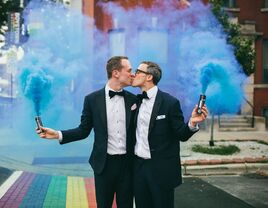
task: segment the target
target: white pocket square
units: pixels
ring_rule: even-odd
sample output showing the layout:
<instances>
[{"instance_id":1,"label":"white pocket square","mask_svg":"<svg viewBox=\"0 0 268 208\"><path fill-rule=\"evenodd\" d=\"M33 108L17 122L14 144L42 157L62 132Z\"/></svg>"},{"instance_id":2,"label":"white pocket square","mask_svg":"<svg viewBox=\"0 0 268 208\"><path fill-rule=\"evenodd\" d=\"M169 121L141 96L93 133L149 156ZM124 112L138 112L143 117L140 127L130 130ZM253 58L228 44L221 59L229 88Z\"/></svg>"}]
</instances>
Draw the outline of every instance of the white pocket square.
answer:
<instances>
[{"instance_id":1,"label":"white pocket square","mask_svg":"<svg viewBox=\"0 0 268 208\"><path fill-rule=\"evenodd\" d=\"M135 110L137 107L136 103L134 103L131 107L131 111Z\"/></svg>"},{"instance_id":2,"label":"white pocket square","mask_svg":"<svg viewBox=\"0 0 268 208\"><path fill-rule=\"evenodd\" d=\"M164 115L158 115L156 118L156 120L165 119L167 117Z\"/></svg>"}]
</instances>

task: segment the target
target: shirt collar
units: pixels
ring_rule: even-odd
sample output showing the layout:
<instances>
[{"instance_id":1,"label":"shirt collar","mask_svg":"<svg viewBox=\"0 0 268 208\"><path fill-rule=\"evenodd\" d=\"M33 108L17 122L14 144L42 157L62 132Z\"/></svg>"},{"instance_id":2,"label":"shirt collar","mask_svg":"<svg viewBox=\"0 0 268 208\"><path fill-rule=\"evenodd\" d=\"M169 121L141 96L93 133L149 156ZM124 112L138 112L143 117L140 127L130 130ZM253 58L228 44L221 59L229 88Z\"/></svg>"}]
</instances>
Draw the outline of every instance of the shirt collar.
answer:
<instances>
[{"instance_id":1,"label":"shirt collar","mask_svg":"<svg viewBox=\"0 0 268 208\"><path fill-rule=\"evenodd\" d=\"M111 88L110 87L108 83L106 83L105 88L105 95L108 96L109 96L109 91L112 90L110 91L120 92L124 90L122 89L118 91L116 91Z\"/></svg>"},{"instance_id":2,"label":"shirt collar","mask_svg":"<svg viewBox=\"0 0 268 208\"><path fill-rule=\"evenodd\" d=\"M158 87L156 86L153 87L147 91L147 95L149 98L150 99L154 97L156 97L156 95L158 91Z\"/></svg>"}]
</instances>

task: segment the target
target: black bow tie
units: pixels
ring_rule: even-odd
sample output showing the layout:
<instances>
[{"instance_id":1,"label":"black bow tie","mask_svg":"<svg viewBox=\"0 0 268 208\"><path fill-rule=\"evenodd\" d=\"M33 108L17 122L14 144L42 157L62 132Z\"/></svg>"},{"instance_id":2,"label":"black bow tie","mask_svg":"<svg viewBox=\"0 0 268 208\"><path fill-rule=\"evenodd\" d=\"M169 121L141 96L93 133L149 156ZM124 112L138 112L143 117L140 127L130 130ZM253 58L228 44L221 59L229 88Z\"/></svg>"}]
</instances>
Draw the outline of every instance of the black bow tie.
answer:
<instances>
[{"instance_id":1,"label":"black bow tie","mask_svg":"<svg viewBox=\"0 0 268 208\"><path fill-rule=\"evenodd\" d=\"M124 96L125 95L125 91L116 92L111 90L109 90L109 95L110 99L114 97L115 95Z\"/></svg>"},{"instance_id":2,"label":"black bow tie","mask_svg":"<svg viewBox=\"0 0 268 208\"><path fill-rule=\"evenodd\" d=\"M137 95L138 99L142 101L142 99L149 99L149 98L146 91L142 91L144 92L141 94L139 94Z\"/></svg>"}]
</instances>

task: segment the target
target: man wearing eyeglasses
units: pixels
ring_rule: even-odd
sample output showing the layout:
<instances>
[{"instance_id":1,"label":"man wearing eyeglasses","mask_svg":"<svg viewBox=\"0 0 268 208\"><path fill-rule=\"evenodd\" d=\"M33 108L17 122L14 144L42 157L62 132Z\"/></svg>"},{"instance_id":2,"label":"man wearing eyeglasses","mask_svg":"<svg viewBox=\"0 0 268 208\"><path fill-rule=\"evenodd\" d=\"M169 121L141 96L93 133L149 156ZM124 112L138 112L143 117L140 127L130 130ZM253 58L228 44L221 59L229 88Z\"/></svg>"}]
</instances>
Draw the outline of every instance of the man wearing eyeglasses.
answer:
<instances>
[{"instance_id":1,"label":"man wearing eyeglasses","mask_svg":"<svg viewBox=\"0 0 268 208\"><path fill-rule=\"evenodd\" d=\"M136 96L122 89L131 85L133 78L131 71L131 65L127 57L121 56L116 56L109 59L106 66L108 81L105 87L86 96L84 100L84 105L81 117L81 124L76 128L63 131L57 131L53 129L41 127L37 132L41 138L54 139L58 139L61 145L62 144L84 139L89 135L92 129L94 129L94 143L92 152L89 161L93 169L94 173L97 207L100 208L108 208L112 207L114 195L116 195L116 203L118 208L133 208L132 170L133 144L131 140L133 131L130 126L132 126L136 108Z\"/></svg>"},{"instance_id":2,"label":"man wearing eyeglasses","mask_svg":"<svg viewBox=\"0 0 268 208\"><path fill-rule=\"evenodd\" d=\"M174 208L174 191L175 187L181 184L180 146L180 141L187 141L194 133L198 131L198 123L204 121L208 114L206 106L202 107L202 114L197 114L197 106L193 109L189 123L184 123L184 119L179 100L172 96L158 89L157 85L161 78L162 72L160 68L156 63L145 61L138 66L132 86L139 87L143 93L137 96L140 98L139 107L134 120L136 127L135 137L136 143L135 142L134 179L134 191L135 203L137 208L146 208L150 207L157 208Z\"/></svg>"}]
</instances>

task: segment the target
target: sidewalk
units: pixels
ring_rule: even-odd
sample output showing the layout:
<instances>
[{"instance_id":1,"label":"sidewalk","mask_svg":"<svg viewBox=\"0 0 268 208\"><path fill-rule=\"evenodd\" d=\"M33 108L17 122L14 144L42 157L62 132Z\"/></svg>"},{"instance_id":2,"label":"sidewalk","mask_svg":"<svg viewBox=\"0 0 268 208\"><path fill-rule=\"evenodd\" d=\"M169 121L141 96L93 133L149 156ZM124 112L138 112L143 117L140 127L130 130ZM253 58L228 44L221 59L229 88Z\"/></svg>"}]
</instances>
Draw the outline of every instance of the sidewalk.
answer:
<instances>
[{"instance_id":1,"label":"sidewalk","mask_svg":"<svg viewBox=\"0 0 268 208\"><path fill-rule=\"evenodd\" d=\"M206 131L201 131L196 134L188 141L184 143L181 143L181 156L183 172L186 175L201 175L234 174L240 174L244 172L253 172L260 171L265 173L263 174L268 174L268 145L258 143L257 141L263 141L268 143L268 131L236 132L220 132L216 130L213 135L213 138L215 146L232 144L237 146L241 149L240 153L232 155L211 155L200 153L196 153L191 151L191 147L196 144L207 145L209 144L210 136L211 138L210 132Z\"/></svg>"},{"instance_id":2,"label":"sidewalk","mask_svg":"<svg viewBox=\"0 0 268 208\"><path fill-rule=\"evenodd\" d=\"M264 141L268 144L268 131L240 132L219 132L215 130L214 135L214 141L215 145L223 145L233 144L237 146L241 149L241 152L237 154L225 156L217 155L211 155L193 152L191 149L193 145L197 144L204 145L208 145L210 138L210 132L200 131L186 142L181 142L181 161L183 173L190 174L189 169L202 169L203 172L205 168L211 170L211 168L219 165L225 168L228 167L239 167L245 170L258 170L268 165L268 145L258 143L255 141ZM8 169L45 174L92 177L93 173L88 163L89 154L88 149L85 145L81 145L84 149L75 148L71 145L63 147L57 144L52 147L49 145L53 143L43 143L47 145L40 145L38 141L35 146L23 146L19 145L15 146L0 146L0 167L8 168ZM33 163L37 157L43 157L42 152L47 153L54 159L65 157L69 164L58 163L52 164L35 164ZM74 156L84 158L82 162L78 163L74 163ZM72 152L73 158L70 157L70 150ZM46 156L48 160L52 158ZM257 168L254 164L259 164Z\"/></svg>"},{"instance_id":3,"label":"sidewalk","mask_svg":"<svg viewBox=\"0 0 268 208\"><path fill-rule=\"evenodd\" d=\"M268 130L266 131L231 131L221 132L216 130L218 129L214 129L213 138L214 136L214 141L224 140L228 141L233 140L231 141L238 140L242 141L255 140L262 140L268 142ZM196 134L190 139L192 141L198 140L196 141L204 140L209 141L211 135L210 131L201 131Z\"/></svg>"}]
</instances>

